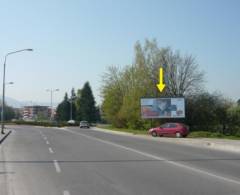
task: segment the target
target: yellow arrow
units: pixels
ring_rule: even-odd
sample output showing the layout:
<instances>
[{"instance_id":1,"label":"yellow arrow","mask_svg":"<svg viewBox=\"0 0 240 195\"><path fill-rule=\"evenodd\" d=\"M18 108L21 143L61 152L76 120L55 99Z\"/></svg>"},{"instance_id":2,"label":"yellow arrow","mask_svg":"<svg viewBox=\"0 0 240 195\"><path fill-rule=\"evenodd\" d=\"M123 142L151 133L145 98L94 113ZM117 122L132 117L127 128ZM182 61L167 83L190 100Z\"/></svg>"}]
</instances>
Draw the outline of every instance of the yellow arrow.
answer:
<instances>
[{"instance_id":1,"label":"yellow arrow","mask_svg":"<svg viewBox=\"0 0 240 195\"><path fill-rule=\"evenodd\" d=\"M159 84L157 84L157 86L160 92L162 92L164 90L165 86L164 82L163 84L163 80L164 74L163 69L164 68L160 67L159 74Z\"/></svg>"}]
</instances>

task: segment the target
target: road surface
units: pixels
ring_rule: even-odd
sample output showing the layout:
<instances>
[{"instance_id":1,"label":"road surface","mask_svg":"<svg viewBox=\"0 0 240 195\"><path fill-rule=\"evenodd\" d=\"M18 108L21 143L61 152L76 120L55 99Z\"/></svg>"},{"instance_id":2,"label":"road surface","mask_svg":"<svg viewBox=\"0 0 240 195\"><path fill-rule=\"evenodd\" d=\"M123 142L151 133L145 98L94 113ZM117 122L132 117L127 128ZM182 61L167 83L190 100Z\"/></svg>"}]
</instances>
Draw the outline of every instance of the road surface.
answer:
<instances>
[{"instance_id":1,"label":"road surface","mask_svg":"<svg viewBox=\"0 0 240 195\"><path fill-rule=\"evenodd\" d=\"M0 194L7 195L162 195L202 195L206 194L213 195L240 195L240 155L236 153L231 153L186 146L180 144L155 141L162 138L145 139L145 138L123 135L111 134L89 129L80 129L75 127L67 128L48 128L28 126L9 126L13 131L0 147Z\"/></svg>"}]
</instances>

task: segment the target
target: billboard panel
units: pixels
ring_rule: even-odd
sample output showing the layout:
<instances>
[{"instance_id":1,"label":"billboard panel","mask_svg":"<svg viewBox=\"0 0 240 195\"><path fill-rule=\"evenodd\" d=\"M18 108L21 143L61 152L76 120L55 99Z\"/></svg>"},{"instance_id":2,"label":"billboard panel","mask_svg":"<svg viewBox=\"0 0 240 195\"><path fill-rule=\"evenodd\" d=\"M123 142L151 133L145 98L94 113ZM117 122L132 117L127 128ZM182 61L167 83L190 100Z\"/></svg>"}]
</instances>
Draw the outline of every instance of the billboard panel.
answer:
<instances>
[{"instance_id":1,"label":"billboard panel","mask_svg":"<svg viewBox=\"0 0 240 195\"><path fill-rule=\"evenodd\" d=\"M142 118L184 118L185 116L185 102L184 98L142 98L141 101L141 114Z\"/></svg>"}]
</instances>

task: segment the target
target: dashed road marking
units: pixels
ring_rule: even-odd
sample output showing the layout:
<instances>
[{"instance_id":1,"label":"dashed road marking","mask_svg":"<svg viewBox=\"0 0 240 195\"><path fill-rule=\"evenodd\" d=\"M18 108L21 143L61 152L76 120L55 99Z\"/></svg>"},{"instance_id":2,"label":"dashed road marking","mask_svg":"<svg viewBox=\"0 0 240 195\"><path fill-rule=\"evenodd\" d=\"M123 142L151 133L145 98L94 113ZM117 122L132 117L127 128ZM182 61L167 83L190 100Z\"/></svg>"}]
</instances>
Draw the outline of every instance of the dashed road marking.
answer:
<instances>
[{"instance_id":1,"label":"dashed road marking","mask_svg":"<svg viewBox=\"0 0 240 195\"><path fill-rule=\"evenodd\" d=\"M60 173L61 171L61 169L57 160L53 160L54 165L57 173Z\"/></svg>"},{"instance_id":2,"label":"dashed road marking","mask_svg":"<svg viewBox=\"0 0 240 195\"><path fill-rule=\"evenodd\" d=\"M63 191L63 195L70 195L69 191Z\"/></svg>"},{"instance_id":3,"label":"dashed road marking","mask_svg":"<svg viewBox=\"0 0 240 195\"><path fill-rule=\"evenodd\" d=\"M46 141L46 144L49 145L50 144L49 141Z\"/></svg>"},{"instance_id":4,"label":"dashed road marking","mask_svg":"<svg viewBox=\"0 0 240 195\"><path fill-rule=\"evenodd\" d=\"M172 161L162 157L150 154L146 152L143 152L139 150L133 149L134 148L124 146L110 141L108 141L98 138L84 134L70 130L65 128L66 129L62 129L63 131L67 131L67 132L85 137L89 139L104 143L115 147L120 148L124 150L136 153L141 155L147 157L157 160L161 161L165 161L167 163L177 167L183 168L187 170L193 171L200 174L205 175L212 177L216 179L235 184L240 185L240 181L238 180L233 179L229 178L216 174L197 168L192 167L184 164Z\"/></svg>"},{"instance_id":5,"label":"dashed road marking","mask_svg":"<svg viewBox=\"0 0 240 195\"><path fill-rule=\"evenodd\" d=\"M50 153L54 153L51 147L49 147L49 151Z\"/></svg>"}]
</instances>

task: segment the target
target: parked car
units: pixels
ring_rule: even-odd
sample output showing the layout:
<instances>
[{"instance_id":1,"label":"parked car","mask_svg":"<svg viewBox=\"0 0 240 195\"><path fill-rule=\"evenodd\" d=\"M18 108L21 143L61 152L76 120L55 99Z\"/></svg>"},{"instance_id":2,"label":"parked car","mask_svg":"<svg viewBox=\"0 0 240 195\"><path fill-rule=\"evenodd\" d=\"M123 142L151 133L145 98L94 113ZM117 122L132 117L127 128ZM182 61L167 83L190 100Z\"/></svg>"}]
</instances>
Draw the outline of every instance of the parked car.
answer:
<instances>
[{"instance_id":1,"label":"parked car","mask_svg":"<svg viewBox=\"0 0 240 195\"><path fill-rule=\"evenodd\" d=\"M70 125L74 125L76 123L75 120L70 120L66 122Z\"/></svg>"},{"instance_id":2,"label":"parked car","mask_svg":"<svg viewBox=\"0 0 240 195\"><path fill-rule=\"evenodd\" d=\"M160 136L174 136L179 138L180 137L186 137L188 135L189 131L189 127L187 125L180 123L166 123L158 127L149 129L149 135L150 133L153 137Z\"/></svg>"},{"instance_id":3,"label":"parked car","mask_svg":"<svg viewBox=\"0 0 240 195\"><path fill-rule=\"evenodd\" d=\"M79 127L82 128L89 128L90 127L88 122L86 121L80 121L80 123Z\"/></svg>"}]
</instances>

